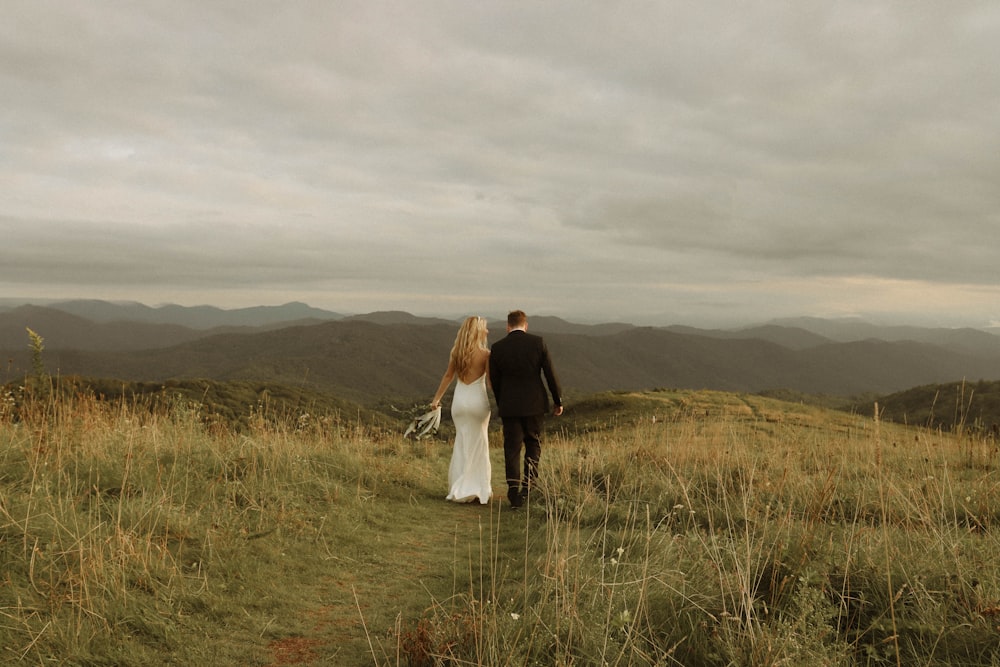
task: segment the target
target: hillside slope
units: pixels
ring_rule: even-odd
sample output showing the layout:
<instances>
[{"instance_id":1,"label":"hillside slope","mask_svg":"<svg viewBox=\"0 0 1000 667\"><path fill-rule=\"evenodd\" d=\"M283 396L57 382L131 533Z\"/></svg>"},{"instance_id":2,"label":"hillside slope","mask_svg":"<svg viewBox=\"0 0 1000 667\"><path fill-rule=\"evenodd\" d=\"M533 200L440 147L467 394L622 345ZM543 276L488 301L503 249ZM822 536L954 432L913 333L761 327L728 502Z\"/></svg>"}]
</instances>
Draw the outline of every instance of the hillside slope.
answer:
<instances>
[{"instance_id":1,"label":"hillside slope","mask_svg":"<svg viewBox=\"0 0 1000 667\"><path fill-rule=\"evenodd\" d=\"M57 309L26 305L0 313L0 349L16 350L29 344L25 329L30 328L44 337L48 349L78 349L108 351L128 351L170 346L194 340L207 334L176 324L158 324L143 322L124 322L116 323L98 322Z\"/></svg>"},{"instance_id":2,"label":"hillside slope","mask_svg":"<svg viewBox=\"0 0 1000 667\"><path fill-rule=\"evenodd\" d=\"M1000 437L1000 381L956 381L947 383L916 386L878 398L880 414L883 420L949 431L962 431L990 434L995 438ZM859 412L871 411L871 405L854 405L850 407Z\"/></svg>"},{"instance_id":3,"label":"hillside slope","mask_svg":"<svg viewBox=\"0 0 1000 667\"><path fill-rule=\"evenodd\" d=\"M729 339L650 328L631 328L612 335L545 334L567 397L611 390L640 390L663 387L752 392L777 389L842 396L900 391L913 386L954 381L1000 378L1000 357L957 352L926 343L871 341L829 343L806 349L794 349L759 339ZM321 389L366 404L388 401L429 399L443 372L456 329L454 323L378 324L357 318L250 333L212 335L162 349L59 350L47 340L44 362L51 373L150 381L185 378L272 381ZM12 381L32 368L25 338L21 347L0 352L8 361L4 381ZM504 334L494 330L493 340Z\"/></svg>"}]
</instances>

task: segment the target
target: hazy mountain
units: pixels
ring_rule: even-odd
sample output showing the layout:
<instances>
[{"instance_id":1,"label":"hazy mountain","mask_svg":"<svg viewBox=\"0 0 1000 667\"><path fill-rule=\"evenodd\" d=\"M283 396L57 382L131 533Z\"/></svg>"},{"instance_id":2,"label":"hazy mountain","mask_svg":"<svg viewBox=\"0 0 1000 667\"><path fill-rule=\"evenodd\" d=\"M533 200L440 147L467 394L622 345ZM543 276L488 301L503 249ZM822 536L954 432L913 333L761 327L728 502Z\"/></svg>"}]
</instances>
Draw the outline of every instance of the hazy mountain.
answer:
<instances>
[{"instance_id":1,"label":"hazy mountain","mask_svg":"<svg viewBox=\"0 0 1000 667\"><path fill-rule=\"evenodd\" d=\"M316 319L297 322L282 322L257 326L223 326L210 329L197 329L174 324L163 324L129 320L95 321L54 308L28 305L0 312L0 349L16 349L29 344L25 328L30 328L42 336L48 350L65 349L119 351L151 349L167 347L221 333L248 333L297 324L316 324Z\"/></svg>"},{"instance_id":2,"label":"hazy mountain","mask_svg":"<svg viewBox=\"0 0 1000 667\"><path fill-rule=\"evenodd\" d=\"M139 304L115 304L103 301L73 301L44 307L28 305L0 311L0 350L8 349L15 350L28 344L25 328L30 327L42 336L48 350L62 349L120 351L164 348L214 335L229 333L258 333L264 330L317 324L337 320L367 322L383 325L446 325L456 332L460 322L438 318L420 317L400 311L375 312L367 314L334 317L329 312L325 318L276 320L281 316L293 317L316 311L298 304L262 309L246 309L236 311L168 306L153 308ZM541 333L556 332L601 335L620 331L631 326L618 324L598 325L577 325L552 317L540 317L531 321L531 329ZM217 326L207 329L200 327L209 322L222 320L256 322L263 324ZM504 322L489 323L493 333L504 333ZM198 321L199 327L183 326L175 322ZM155 323L156 319L169 319L171 323Z\"/></svg>"},{"instance_id":3,"label":"hazy mountain","mask_svg":"<svg viewBox=\"0 0 1000 667\"><path fill-rule=\"evenodd\" d=\"M795 350L806 349L830 343L831 339L801 328L789 326L767 325L730 330L709 330L677 325L666 328L670 331L688 335L697 335L729 340L736 339L756 339L770 342Z\"/></svg>"},{"instance_id":4,"label":"hazy mountain","mask_svg":"<svg viewBox=\"0 0 1000 667\"><path fill-rule=\"evenodd\" d=\"M564 349L570 356L571 371L565 373L581 387L594 388L603 382L613 389L664 387L700 388L752 392L781 388L813 394L854 395L869 392L884 393L916 385L965 378L1000 378L1000 356L984 357L944 349L933 345L908 342L860 341L848 343L831 343L798 351L758 339L724 339L710 336L686 335L658 329L640 328L611 337L580 337L572 339L547 336L554 351Z\"/></svg>"},{"instance_id":5,"label":"hazy mountain","mask_svg":"<svg viewBox=\"0 0 1000 667\"><path fill-rule=\"evenodd\" d=\"M56 309L29 305L17 307L0 313L0 350L28 349L29 343L26 328L30 328L43 337L46 350L69 349L119 351L138 350L176 345L202 337L206 333L173 324L155 324L138 322L100 323Z\"/></svg>"},{"instance_id":6,"label":"hazy mountain","mask_svg":"<svg viewBox=\"0 0 1000 667\"><path fill-rule=\"evenodd\" d=\"M766 340L689 334L647 327L635 327L610 335L545 333L567 396L611 390L638 390L660 387L701 388L743 392L784 389L807 393L847 396L865 393L888 393L923 384L1000 378L1000 355L979 355L911 341L858 341L795 349ZM251 333L212 335L163 349L71 350L49 345L43 360L52 373L151 381L185 378L271 381L313 387L365 403L386 400L429 400L443 373L457 323L383 324L351 319ZM30 349L23 344L1 352L8 360L8 380L30 369ZM504 336L503 330L491 329L492 341Z\"/></svg>"},{"instance_id":7,"label":"hazy mountain","mask_svg":"<svg viewBox=\"0 0 1000 667\"><path fill-rule=\"evenodd\" d=\"M614 322L590 325L573 323L557 317L549 316L531 316L529 320L529 330L534 333L547 334L575 334L601 336L617 334L635 328L632 324ZM506 321L501 319L491 323L490 327L498 332L505 332Z\"/></svg>"},{"instance_id":8,"label":"hazy mountain","mask_svg":"<svg viewBox=\"0 0 1000 667\"><path fill-rule=\"evenodd\" d=\"M149 306L77 300L45 307L23 306L0 312L0 353L7 361L4 382L24 375L31 364L26 326L45 339L44 363L52 373L146 381L189 378L274 381L312 386L361 401L424 399L435 390L460 321L423 317L393 310L346 317L298 303L227 311L212 307ZM702 388L750 392L777 390L845 396L867 393L889 393L934 383L1000 378L1000 337L979 330L882 327L852 320L830 321L802 317L739 330L705 330L688 327L652 328L626 324L580 325L554 317L535 316L530 319L531 331L545 334L567 393L578 395L609 390L638 390L659 387ZM503 321L491 321L491 341L505 335ZM255 322L204 329L209 322ZM309 314L327 319L295 321ZM197 322L198 327L180 325L182 321Z\"/></svg>"},{"instance_id":9,"label":"hazy mountain","mask_svg":"<svg viewBox=\"0 0 1000 667\"><path fill-rule=\"evenodd\" d=\"M43 360L50 373L154 382L170 379L201 378L216 380L252 380L271 381L294 386L308 386L332 392L351 400L371 402L383 399L415 398L422 397L429 401L445 369L455 330L453 325L382 325L361 321L336 321L310 326L296 326L251 334L220 334L168 348L118 352L46 349ZM2 351L10 360L10 380L24 374L30 366L30 350Z\"/></svg>"},{"instance_id":10,"label":"hazy mountain","mask_svg":"<svg viewBox=\"0 0 1000 667\"><path fill-rule=\"evenodd\" d=\"M446 324L457 328L460 323L458 320L454 321L441 318L433 318L416 316L403 311L377 311L373 313L352 315L343 319L350 321L361 321L384 325L409 324L417 325Z\"/></svg>"},{"instance_id":11,"label":"hazy mountain","mask_svg":"<svg viewBox=\"0 0 1000 667\"><path fill-rule=\"evenodd\" d=\"M178 325L194 329L210 329L220 327L257 327L305 320L324 321L341 319L343 315L333 312L315 308L299 302L292 302L277 306L260 306L227 310L208 305L190 307L171 304L153 307L133 302L111 302L95 300L74 300L47 304L47 307L76 315L96 322L105 323L124 321Z\"/></svg>"},{"instance_id":12,"label":"hazy mountain","mask_svg":"<svg viewBox=\"0 0 1000 667\"><path fill-rule=\"evenodd\" d=\"M848 342L872 339L888 341L911 341L929 343L975 354L1000 355L1000 337L987 331L970 328L929 328L899 325L876 325L857 318L831 319L800 317L774 320L770 324L785 327L792 327L812 332L835 342Z\"/></svg>"},{"instance_id":13,"label":"hazy mountain","mask_svg":"<svg viewBox=\"0 0 1000 667\"><path fill-rule=\"evenodd\" d=\"M572 323L557 317L549 316L531 316L529 326L530 332L543 334L560 333L601 336L614 334L633 328L633 325L622 323L606 323L593 325ZM386 325L397 324L414 324L418 325L435 324L446 324L452 326L457 330L464 318L449 319L430 317L420 317L401 311L382 311L365 314L359 314L346 317L343 319L369 322ZM504 333L506 324L505 320L501 318L488 321L488 327L493 334Z\"/></svg>"}]
</instances>

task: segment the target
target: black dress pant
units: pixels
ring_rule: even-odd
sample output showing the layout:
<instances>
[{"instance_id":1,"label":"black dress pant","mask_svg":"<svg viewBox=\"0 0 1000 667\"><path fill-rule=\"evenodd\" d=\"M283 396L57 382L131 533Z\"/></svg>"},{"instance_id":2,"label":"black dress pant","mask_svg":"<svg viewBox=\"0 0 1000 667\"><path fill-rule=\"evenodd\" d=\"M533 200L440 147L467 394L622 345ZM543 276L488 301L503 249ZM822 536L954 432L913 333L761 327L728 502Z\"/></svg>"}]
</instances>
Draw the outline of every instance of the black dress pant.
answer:
<instances>
[{"instance_id":1,"label":"black dress pant","mask_svg":"<svg viewBox=\"0 0 1000 667\"><path fill-rule=\"evenodd\" d=\"M502 417L502 423L504 444L505 470L509 496L527 489L532 485L536 476L541 452L541 443L543 420L543 415L515 417ZM520 458L522 447L524 447L523 476L522 481L522 464Z\"/></svg>"}]
</instances>

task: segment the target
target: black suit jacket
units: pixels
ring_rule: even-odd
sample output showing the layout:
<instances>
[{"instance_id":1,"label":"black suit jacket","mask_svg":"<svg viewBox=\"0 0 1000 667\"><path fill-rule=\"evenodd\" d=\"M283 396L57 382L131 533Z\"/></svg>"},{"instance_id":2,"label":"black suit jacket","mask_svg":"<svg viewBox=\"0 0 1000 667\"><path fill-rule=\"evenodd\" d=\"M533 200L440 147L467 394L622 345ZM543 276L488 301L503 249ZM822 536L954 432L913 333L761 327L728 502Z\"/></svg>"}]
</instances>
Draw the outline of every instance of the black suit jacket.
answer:
<instances>
[{"instance_id":1,"label":"black suit jacket","mask_svg":"<svg viewBox=\"0 0 1000 667\"><path fill-rule=\"evenodd\" d=\"M493 344L489 363L490 369L490 378L500 417L516 417L542 415L550 410L546 384L556 406L561 405L561 392L546 345L541 337L518 330L511 332L504 338ZM545 379L544 386L542 380L543 374Z\"/></svg>"}]
</instances>

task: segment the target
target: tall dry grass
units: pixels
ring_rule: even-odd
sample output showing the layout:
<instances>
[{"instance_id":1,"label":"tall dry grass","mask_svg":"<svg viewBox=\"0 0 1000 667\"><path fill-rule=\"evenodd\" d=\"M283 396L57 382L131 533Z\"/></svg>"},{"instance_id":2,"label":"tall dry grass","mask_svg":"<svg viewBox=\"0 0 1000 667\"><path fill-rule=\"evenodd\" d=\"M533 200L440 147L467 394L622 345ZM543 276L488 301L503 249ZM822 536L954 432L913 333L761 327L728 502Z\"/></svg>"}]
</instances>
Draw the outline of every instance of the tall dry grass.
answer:
<instances>
[{"instance_id":1,"label":"tall dry grass","mask_svg":"<svg viewBox=\"0 0 1000 667\"><path fill-rule=\"evenodd\" d=\"M545 449L540 484L524 521L528 539L522 580L478 593L470 588L465 618L452 607L431 610L424 624L433 629L435 617L451 641L435 640L449 649L424 658L426 664L692 665L1000 665L1000 482L995 442L879 424L874 417L843 415L755 398L705 393L680 397L665 392L659 420L648 414L605 432L552 438Z\"/></svg>"},{"instance_id":2,"label":"tall dry grass","mask_svg":"<svg viewBox=\"0 0 1000 667\"><path fill-rule=\"evenodd\" d=\"M656 392L582 434L561 433L550 423L538 484L526 509L514 513L500 500L483 509L443 503L449 443L407 441L329 416L274 419L263 406L249 406L251 430L236 434L203 422L197 406L180 400L157 409L80 397L54 398L0 414L0 659L18 664L281 664L279 648L293 638L311 647L296 664L462 665L998 665L1000 630L1000 490L996 443L989 440L882 424L871 415L847 415L754 397L704 392Z\"/></svg>"},{"instance_id":3,"label":"tall dry grass","mask_svg":"<svg viewBox=\"0 0 1000 667\"><path fill-rule=\"evenodd\" d=\"M12 401L0 422L0 570L5 574L0 593L0 662L31 664L248 664L265 660L267 637L297 632L295 578L319 580L335 533L342 530L344 517L334 510L343 497L349 506L371 493L373 475L379 474L358 452L372 452L375 436L334 416L322 421L304 416L282 422L265 413L265 406L247 406L255 416L247 433L232 433L202 421L198 405L180 399L160 405L110 404L87 397L48 397L14 406ZM290 554L301 553L307 562L289 573Z\"/></svg>"}]
</instances>

